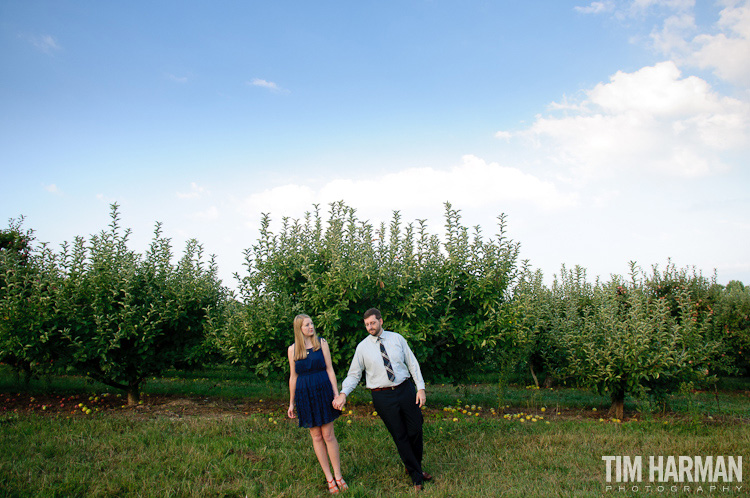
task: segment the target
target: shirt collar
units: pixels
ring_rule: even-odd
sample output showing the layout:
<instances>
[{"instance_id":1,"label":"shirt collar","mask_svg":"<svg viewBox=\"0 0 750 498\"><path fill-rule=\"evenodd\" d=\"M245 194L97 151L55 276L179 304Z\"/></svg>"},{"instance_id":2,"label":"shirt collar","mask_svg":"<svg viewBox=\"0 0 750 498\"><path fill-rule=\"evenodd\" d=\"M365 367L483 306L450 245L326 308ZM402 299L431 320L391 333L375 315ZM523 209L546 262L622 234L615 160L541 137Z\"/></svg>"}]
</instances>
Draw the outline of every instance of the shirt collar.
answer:
<instances>
[{"instance_id":1,"label":"shirt collar","mask_svg":"<svg viewBox=\"0 0 750 498\"><path fill-rule=\"evenodd\" d=\"M383 341L386 337L387 331L383 329L380 335L378 336L373 336L368 333L368 338L371 342L376 343L377 343L378 339L383 339Z\"/></svg>"}]
</instances>

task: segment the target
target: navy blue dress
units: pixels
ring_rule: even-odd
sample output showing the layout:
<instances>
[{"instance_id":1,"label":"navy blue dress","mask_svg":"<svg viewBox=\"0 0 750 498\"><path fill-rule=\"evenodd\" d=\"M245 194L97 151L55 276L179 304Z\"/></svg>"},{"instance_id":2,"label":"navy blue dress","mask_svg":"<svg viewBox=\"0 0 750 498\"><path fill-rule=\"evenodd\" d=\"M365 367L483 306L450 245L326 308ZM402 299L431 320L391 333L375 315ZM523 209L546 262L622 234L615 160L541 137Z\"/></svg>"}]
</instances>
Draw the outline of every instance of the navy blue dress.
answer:
<instances>
[{"instance_id":1,"label":"navy blue dress","mask_svg":"<svg viewBox=\"0 0 750 498\"><path fill-rule=\"evenodd\" d=\"M295 400L300 427L318 427L333 421L341 414L341 410L335 410L332 405L334 395L332 386L326 370L325 358L321 349L315 351L311 348L307 350L308 354L307 358L295 361L295 369L297 376L295 395Z\"/></svg>"}]
</instances>

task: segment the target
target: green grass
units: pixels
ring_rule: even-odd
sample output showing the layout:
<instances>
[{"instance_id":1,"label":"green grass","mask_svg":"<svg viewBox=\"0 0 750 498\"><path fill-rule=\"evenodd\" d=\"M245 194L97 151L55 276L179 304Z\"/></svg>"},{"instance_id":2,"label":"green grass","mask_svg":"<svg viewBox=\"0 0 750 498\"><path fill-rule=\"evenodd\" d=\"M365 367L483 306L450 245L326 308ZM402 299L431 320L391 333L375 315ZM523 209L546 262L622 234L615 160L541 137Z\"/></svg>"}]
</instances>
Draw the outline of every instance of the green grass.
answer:
<instances>
[{"instance_id":1,"label":"green grass","mask_svg":"<svg viewBox=\"0 0 750 498\"><path fill-rule=\"evenodd\" d=\"M148 395L144 407L123 409L114 405L88 416L68 410L50 413L34 408L0 413L0 497L295 497L328 495L307 431L282 415L288 394L285 379L264 381L228 368L201 372L171 372L162 379L150 379L144 390ZM750 407L747 382L729 391L711 392L670 397L671 413L644 416L633 399L628 401L629 421L619 424L605 417L608 399L575 389L533 390L520 385L507 390L504 405L506 413L533 413L536 417L491 415L490 408L497 408L497 384L444 385L428 385L429 410L425 411L425 467L436 479L426 485L425 497L506 497L696 496L680 492L631 494L605 491L604 455L709 455L741 455L746 462L750 452ZM352 393L347 408L354 409L336 421L336 433L340 443L344 475L351 488L343 497L387 497L414 496L384 424L371 413L369 393L361 388ZM0 401L52 393L62 395L75 393L79 400L109 390L103 386L72 377L33 381L26 394L0 369ZM151 409L149 399L164 395L189 397L199 400L235 400L214 410L208 409L177 415L166 410ZM480 417L444 409L475 405ZM741 492L715 496L747 496L747 487ZM243 409L241 403L252 403L253 410Z\"/></svg>"},{"instance_id":2,"label":"green grass","mask_svg":"<svg viewBox=\"0 0 750 498\"><path fill-rule=\"evenodd\" d=\"M297 428L295 422L276 418L276 425L265 416L136 420L122 415L69 418L27 415L0 425L0 496L185 497L231 496L267 496L280 497L325 496L324 480L305 430ZM605 485L602 455L742 455L747 458L750 447L750 430L746 424L703 427L657 423L604 424L593 422L563 421L546 424L520 423L516 421L464 418L456 422L434 417L425 424L426 457L424 467L436 476L424 496L448 497L551 496L602 497ZM377 418L362 416L348 424L342 419L336 427L350 497L386 497L411 495L411 490L386 430Z\"/></svg>"}]
</instances>

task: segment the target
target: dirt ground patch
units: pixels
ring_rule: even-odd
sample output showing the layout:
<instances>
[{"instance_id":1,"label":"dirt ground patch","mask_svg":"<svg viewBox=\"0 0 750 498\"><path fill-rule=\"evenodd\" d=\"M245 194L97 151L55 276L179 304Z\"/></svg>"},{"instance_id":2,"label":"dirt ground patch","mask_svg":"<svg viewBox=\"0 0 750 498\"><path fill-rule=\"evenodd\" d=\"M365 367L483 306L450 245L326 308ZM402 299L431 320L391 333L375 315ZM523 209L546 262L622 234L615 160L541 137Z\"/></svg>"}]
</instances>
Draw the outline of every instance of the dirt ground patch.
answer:
<instances>
[{"instance_id":1,"label":"dirt ground patch","mask_svg":"<svg viewBox=\"0 0 750 498\"><path fill-rule=\"evenodd\" d=\"M124 396L117 394L56 394L0 393L0 420L23 414L36 414L55 417L84 417L108 414L117 414L138 419L168 418L177 419L188 417L215 418L244 417L261 415L282 419L286 418L286 403L278 400L250 400L209 397L143 394L141 404L129 407ZM615 420L605 411L596 411L577 408L550 408L531 410L515 407L499 412L486 407L465 413L461 411L447 411L442 407L427 406L424 410L426 420L451 420L456 417L463 419L468 417L483 419L491 418L502 419L507 415L510 420L538 422L560 420L600 421L610 423L621 423L641 420L641 414L636 412L626 413L623 420ZM377 417L370 404L346 406L343 417ZM704 418L705 423L737 422L731 419ZM675 414L662 416L654 414L653 418L675 419Z\"/></svg>"},{"instance_id":2,"label":"dirt ground patch","mask_svg":"<svg viewBox=\"0 0 750 498\"><path fill-rule=\"evenodd\" d=\"M277 400L262 400L250 401L238 399L143 394L141 404L129 407L124 396L116 394L101 394L97 395L83 394L69 395L14 393L0 393L0 417L32 413L51 416L84 417L99 414L118 414L139 419L196 417L209 418L243 417L253 415L262 415L286 418L286 404ZM534 414L548 420L555 419L584 419L599 418L600 414L578 410L562 409L543 412L536 410ZM429 420L458 417L466 418L468 414L447 412L442 408L427 406L424 411L425 418ZM347 405L344 415L377 417L370 405ZM500 413L494 413L488 409L471 412L471 417L480 418L501 418L505 413L518 416L522 412L520 408Z\"/></svg>"},{"instance_id":3,"label":"dirt ground patch","mask_svg":"<svg viewBox=\"0 0 750 498\"><path fill-rule=\"evenodd\" d=\"M179 418L189 416L211 417L244 416L256 413L270 413L279 412L282 407L278 401L256 402L218 398L192 397L143 394L141 404L128 406L125 396L117 394L80 394L66 395L52 394L0 393L0 417L16 414L26 414L33 413L54 416L88 416L99 413L118 413L138 418L151 418L158 417Z\"/></svg>"}]
</instances>

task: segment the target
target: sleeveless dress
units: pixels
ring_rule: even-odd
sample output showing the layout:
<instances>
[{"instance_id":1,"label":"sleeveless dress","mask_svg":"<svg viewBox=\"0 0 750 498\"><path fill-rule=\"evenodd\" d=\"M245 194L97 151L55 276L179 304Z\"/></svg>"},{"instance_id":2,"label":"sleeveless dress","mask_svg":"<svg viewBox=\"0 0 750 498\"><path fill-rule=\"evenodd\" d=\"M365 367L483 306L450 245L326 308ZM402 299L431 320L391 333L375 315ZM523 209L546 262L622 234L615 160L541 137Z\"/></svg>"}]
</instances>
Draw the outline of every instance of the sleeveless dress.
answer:
<instances>
[{"instance_id":1,"label":"sleeveless dress","mask_svg":"<svg viewBox=\"0 0 750 498\"><path fill-rule=\"evenodd\" d=\"M322 349L315 351L311 348L307 350L308 354L307 358L295 361L295 369L297 376L295 395L295 400L300 427L317 427L334 421L342 412L333 408L332 403L334 396L332 386L326 370L326 366Z\"/></svg>"}]
</instances>

